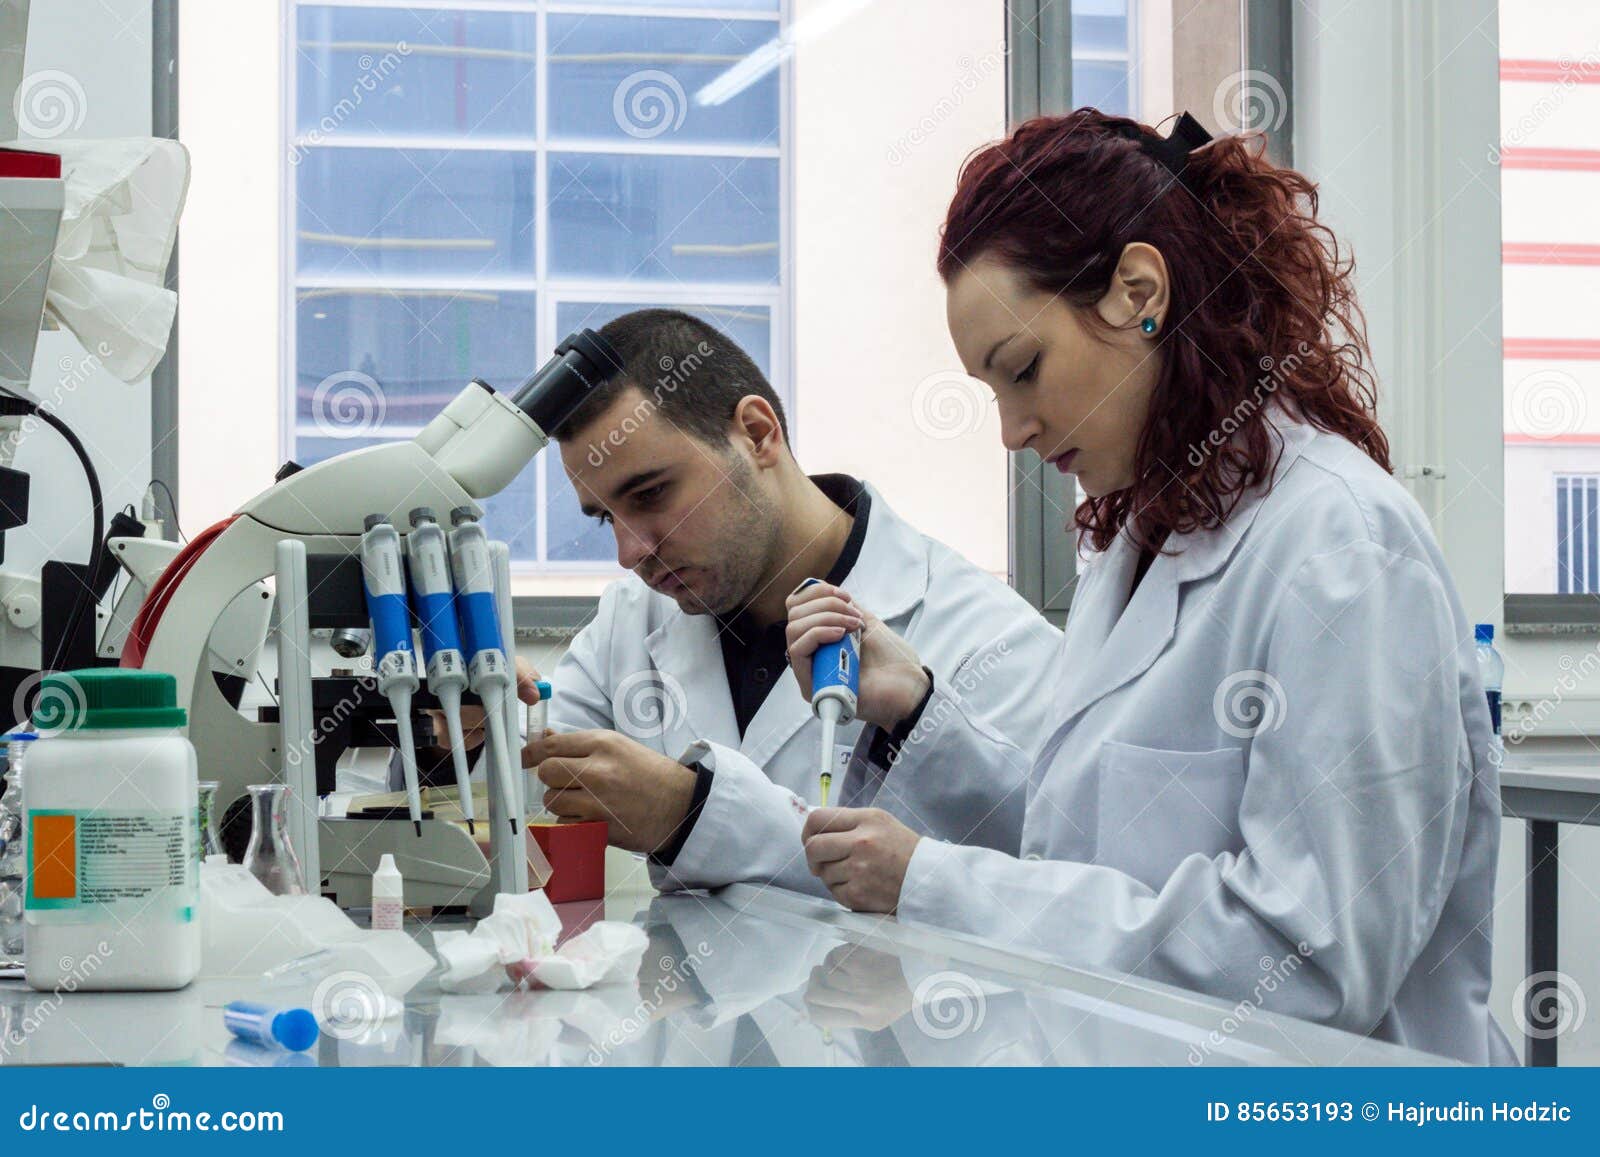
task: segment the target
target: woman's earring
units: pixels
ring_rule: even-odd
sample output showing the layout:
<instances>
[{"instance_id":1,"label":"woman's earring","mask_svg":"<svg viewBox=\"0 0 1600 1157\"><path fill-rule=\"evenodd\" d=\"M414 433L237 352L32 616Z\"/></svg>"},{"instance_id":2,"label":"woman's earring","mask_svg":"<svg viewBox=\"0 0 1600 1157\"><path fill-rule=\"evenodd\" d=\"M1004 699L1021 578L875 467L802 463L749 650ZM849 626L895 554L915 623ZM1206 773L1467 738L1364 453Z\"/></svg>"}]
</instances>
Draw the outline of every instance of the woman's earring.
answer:
<instances>
[{"instance_id":1,"label":"woman's earring","mask_svg":"<svg viewBox=\"0 0 1600 1157\"><path fill-rule=\"evenodd\" d=\"M1157 329L1157 323L1155 319L1147 317L1141 323L1141 329L1147 335L1154 335Z\"/></svg>"}]
</instances>

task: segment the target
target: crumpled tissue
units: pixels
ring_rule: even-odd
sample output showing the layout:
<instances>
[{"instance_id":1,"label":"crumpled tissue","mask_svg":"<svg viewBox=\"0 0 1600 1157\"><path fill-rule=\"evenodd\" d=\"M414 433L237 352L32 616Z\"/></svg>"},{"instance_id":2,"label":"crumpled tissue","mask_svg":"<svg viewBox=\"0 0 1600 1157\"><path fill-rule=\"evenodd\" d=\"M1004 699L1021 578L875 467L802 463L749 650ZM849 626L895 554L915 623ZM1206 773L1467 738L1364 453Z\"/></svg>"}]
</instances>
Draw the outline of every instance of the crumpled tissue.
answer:
<instances>
[{"instance_id":1,"label":"crumpled tissue","mask_svg":"<svg viewBox=\"0 0 1600 1157\"><path fill-rule=\"evenodd\" d=\"M434 934L434 948L446 970L439 982L444 992L493 992L508 981L514 985L533 983L554 989L572 990L632 980L637 975L648 940L642 928L620 922L602 920L557 949L561 921L544 892L534 891L521 895L497 894L492 914L480 920L471 932L439 931Z\"/></svg>"},{"instance_id":2,"label":"crumpled tissue","mask_svg":"<svg viewBox=\"0 0 1600 1157\"><path fill-rule=\"evenodd\" d=\"M86 350L100 359L105 369L127 383L149 376L166 351L176 310L177 294L165 286L167 269L189 185L189 152L177 141L159 138L31 141L16 142L21 147L54 152L62 157L64 206L45 296L46 319L72 332Z\"/></svg>"}]
</instances>

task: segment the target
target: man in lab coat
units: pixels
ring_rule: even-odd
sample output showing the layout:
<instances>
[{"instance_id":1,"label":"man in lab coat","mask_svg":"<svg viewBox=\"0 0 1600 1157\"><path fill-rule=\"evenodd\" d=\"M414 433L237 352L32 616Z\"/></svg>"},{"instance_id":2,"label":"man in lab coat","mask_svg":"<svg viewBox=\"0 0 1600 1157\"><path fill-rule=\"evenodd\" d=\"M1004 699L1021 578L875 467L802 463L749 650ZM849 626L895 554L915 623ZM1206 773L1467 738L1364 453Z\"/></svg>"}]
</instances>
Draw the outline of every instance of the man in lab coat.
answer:
<instances>
[{"instance_id":1,"label":"man in lab coat","mask_svg":"<svg viewBox=\"0 0 1600 1157\"><path fill-rule=\"evenodd\" d=\"M901 520L875 488L844 475L806 476L790 451L782 402L750 358L714 326L674 310L640 310L603 328L624 366L554 435L584 512L614 527L619 563L634 573L610 586L553 674L548 737L531 737L522 759L545 784L547 807L563 817L606 820L613 845L649 854L652 879L663 890L759 879L814 892L823 890L806 866L799 836L808 808L819 802L820 726L787 669L785 597L807 576L835 582L876 612L861 643L885 694L905 696L907 709L950 699L1026 749L1041 732L1049 705L1033 678L1053 660L1061 635L1007 586ZM836 802L883 807L915 829L937 838L1017 852L1028 763L1025 757L910 780L895 773L902 737L857 722L841 728L831 757ZM520 691L532 698L531 672L523 670Z\"/></svg>"}]
</instances>

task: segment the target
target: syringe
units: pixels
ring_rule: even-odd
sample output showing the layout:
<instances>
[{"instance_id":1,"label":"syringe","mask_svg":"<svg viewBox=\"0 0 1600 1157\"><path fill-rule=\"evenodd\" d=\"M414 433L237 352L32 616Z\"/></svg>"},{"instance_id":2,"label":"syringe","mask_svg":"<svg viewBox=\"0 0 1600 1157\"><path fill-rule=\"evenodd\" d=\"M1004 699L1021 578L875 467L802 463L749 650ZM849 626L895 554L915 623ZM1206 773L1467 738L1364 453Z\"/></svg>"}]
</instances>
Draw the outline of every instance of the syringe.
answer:
<instances>
[{"instance_id":1,"label":"syringe","mask_svg":"<svg viewBox=\"0 0 1600 1157\"><path fill-rule=\"evenodd\" d=\"M821 723L820 754L820 799L823 807L828 805L835 760L834 744L837 726L851 722L855 716L859 691L859 636L857 632L848 632L838 641L819 645L812 658L812 710ZM802 590L821 581L808 577L796 590Z\"/></svg>"},{"instance_id":2,"label":"syringe","mask_svg":"<svg viewBox=\"0 0 1600 1157\"><path fill-rule=\"evenodd\" d=\"M398 533L387 518L379 513L366 516L361 546L364 591L373 631L373 653L379 691L388 698L395 718L410 815L418 837L421 833L421 805L411 718L412 698L419 685L405 590L405 581Z\"/></svg>"},{"instance_id":3,"label":"syringe","mask_svg":"<svg viewBox=\"0 0 1600 1157\"><path fill-rule=\"evenodd\" d=\"M471 690L481 698L488 732L488 757L500 783L514 837L521 827L510 747L506 732L505 697L514 691L514 677L503 648L503 638L495 604L494 578L487 539L471 508L461 506L451 512L450 553Z\"/></svg>"},{"instance_id":4,"label":"syringe","mask_svg":"<svg viewBox=\"0 0 1600 1157\"><path fill-rule=\"evenodd\" d=\"M469 682L456 616L448 546L445 534L431 509L422 506L410 512L411 531L406 549L412 599L420 630L428 688L438 699L444 717L460 800L460 807L470 833L475 833L473 802L460 711L462 694Z\"/></svg>"}]
</instances>

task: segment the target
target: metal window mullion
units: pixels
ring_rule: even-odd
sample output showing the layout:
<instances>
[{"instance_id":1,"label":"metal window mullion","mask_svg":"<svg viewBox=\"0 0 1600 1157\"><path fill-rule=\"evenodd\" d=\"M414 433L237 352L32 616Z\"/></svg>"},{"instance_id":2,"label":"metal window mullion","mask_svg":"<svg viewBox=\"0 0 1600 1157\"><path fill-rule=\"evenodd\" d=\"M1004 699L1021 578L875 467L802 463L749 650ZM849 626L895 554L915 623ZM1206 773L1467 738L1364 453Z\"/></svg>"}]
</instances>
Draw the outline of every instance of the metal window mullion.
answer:
<instances>
[{"instance_id":1,"label":"metal window mullion","mask_svg":"<svg viewBox=\"0 0 1600 1157\"><path fill-rule=\"evenodd\" d=\"M1010 454L1007 476L1010 536L1008 558L1011 584L1024 598L1058 624L1064 620L1075 575L1075 554L1070 534L1064 532L1053 512L1064 503L1047 501L1047 495L1064 493L1065 478L1053 471L1046 473L1036 454ZM1058 115L1071 110L1071 38L1070 5L1062 0L1009 0L1007 7L1007 123L1012 127L1037 115Z\"/></svg>"}]
</instances>

